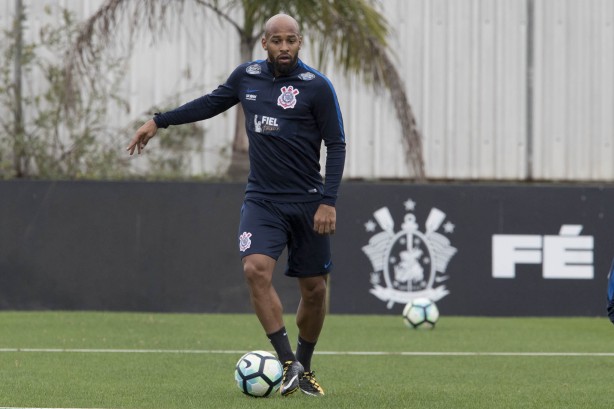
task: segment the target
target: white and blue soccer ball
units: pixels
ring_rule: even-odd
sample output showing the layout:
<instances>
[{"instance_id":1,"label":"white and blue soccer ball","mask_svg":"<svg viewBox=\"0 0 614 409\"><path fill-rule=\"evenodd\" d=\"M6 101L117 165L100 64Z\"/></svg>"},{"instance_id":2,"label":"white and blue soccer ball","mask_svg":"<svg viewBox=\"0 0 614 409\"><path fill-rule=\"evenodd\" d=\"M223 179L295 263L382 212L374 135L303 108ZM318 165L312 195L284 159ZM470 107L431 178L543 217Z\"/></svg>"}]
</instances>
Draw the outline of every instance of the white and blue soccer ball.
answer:
<instances>
[{"instance_id":1,"label":"white and blue soccer ball","mask_svg":"<svg viewBox=\"0 0 614 409\"><path fill-rule=\"evenodd\" d=\"M254 397L266 397L275 393L280 388L283 372L283 367L277 358L272 354L266 351L257 351L246 352L238 361L235 368L235 378L238 388L245 394Z\"/></svg>"},{"instance_id":2,"label":"white and blue soccer ball","mask_svg":"<svg viewBox=\"0 0 614 409\"><path fill-rule=\"evenodd\" d=\"M416 329L423 328L434 328L439 318L439 311L435 303L430 299L421 297L412 300L404 307L402 315L404 323L410 328Z\"/></svg>"}]
</instances>

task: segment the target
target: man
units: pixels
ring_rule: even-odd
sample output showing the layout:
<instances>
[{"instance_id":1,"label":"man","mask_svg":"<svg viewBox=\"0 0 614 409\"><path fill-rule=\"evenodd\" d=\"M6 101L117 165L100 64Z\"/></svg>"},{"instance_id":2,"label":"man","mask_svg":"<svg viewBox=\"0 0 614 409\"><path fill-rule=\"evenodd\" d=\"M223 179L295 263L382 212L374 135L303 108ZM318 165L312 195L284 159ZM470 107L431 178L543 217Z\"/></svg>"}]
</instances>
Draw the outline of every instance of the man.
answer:
<instances>
[{"instance_id":1,"label":"man","mask_svg":"<svg viewBox=\"0 0 614 409\"><path fill-rule=\"evenodd\" d=\"M320 73L305 64L297 57L303 41L295 18L279 13L267 21L261 42L268 59L245 63L236 68L225 83L209 94L163 114L158 114L138 129L127 149L131 155L137 150L139 154L159 128L207 119L220 113L240 102L244 110L249 141L250 170L239 225L239 249L254 311L285 368L280 393L286 396L298 390L315 397L324 394L311 369L311 359L325 319L327 278L332 266L329 235L336 233L336 200L345 162L345 138L341 113L335 92L329 80ZM288 259L285 275L298 278L301 297L295 319L299 330L296 356L292 351L282 316L283 306L272 284L273 271L278 258L287 245ZM323 184L319 163L321 142L326 145L326 180Z\"/></svg>"}]
</instances>

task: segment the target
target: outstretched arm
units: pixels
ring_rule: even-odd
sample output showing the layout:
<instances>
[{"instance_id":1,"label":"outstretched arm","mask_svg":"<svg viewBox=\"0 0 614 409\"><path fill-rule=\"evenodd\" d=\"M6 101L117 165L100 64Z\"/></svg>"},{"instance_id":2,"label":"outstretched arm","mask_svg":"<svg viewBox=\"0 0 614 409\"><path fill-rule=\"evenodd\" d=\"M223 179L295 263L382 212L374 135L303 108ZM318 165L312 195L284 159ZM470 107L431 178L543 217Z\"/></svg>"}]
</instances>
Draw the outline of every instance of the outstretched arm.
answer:
<instances>
[{"instance_id":1,"label":"outstretched arm","mask_svg":"<svg viewBox=\"0 0 614 409\"><path fill-rule=\"evenodd\" d=\"M153 119L150 119L141 126L136 132L134 136L128 145L127 150L131 156L133 155L136 148L138 155L144 149L148 142L156 133L158 129L156 124Z\"/></svg>"}]
</instances>

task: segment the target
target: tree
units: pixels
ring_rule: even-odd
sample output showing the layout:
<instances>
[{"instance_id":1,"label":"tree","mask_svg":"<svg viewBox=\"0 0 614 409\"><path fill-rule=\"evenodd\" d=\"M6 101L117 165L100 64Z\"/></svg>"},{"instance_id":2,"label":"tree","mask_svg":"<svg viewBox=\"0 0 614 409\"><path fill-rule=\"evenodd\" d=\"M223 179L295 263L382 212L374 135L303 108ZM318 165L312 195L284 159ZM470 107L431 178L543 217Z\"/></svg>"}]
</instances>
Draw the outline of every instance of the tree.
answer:
<instances>
[{"instance_id":1,"label":"tree","mask_svg":"<svg viewBox=\"0 0 614 409\"><path fill-rule=\"evenodd\" d=\"M0 115L0 178L44 178L49 179L110 178L123 174L127 168L127 161L115 153L115 145L105 144L99 140L109 140L113 135L110 129L105 135L106 107L111 99L118 102L115 78L123 78L122 66L116 61L108 60L89 72L99 83L103 81L105 91L97 94L81 88L71 95L72 110L69 116L63 108L69 96L65 92L66 80L62 56L74 40L77 32L74 16L66 10L46 6L45 12L54 22L42 26L34 42L25 42L22 28L28 16L21 0L17 0L12 30L0 33L0 87L0 111L11 115Z\"/></svg>"},{"instance_id":2,"label":"tree","mask_svg":"<svg viewBox=\"0 0 614 409\"><path fill-rule=\"evenodd\" d=\"M23 82L23 74L22 69L25 57L24 55L23 22L25 18L24 9L22 0L15 0L15 7L16 12L11 33L6 33L8 37L13 40L11 45L5 52L5 61L13 61L12 82L10 78L10 69L8 65L5 65L2 70L2 77L6 79L4 82L12 85L9 87L0 87L5 93L6 102L4 105L12 107L12 113L13 127L4 127L12 132L13 137L10 143L12 146L12 169L15 175L19 177L27 173L27 164L25 151L22 86Z\"/></svg>"},{"instance_id":3,"label":"tree","mask_svg":"<svg viewBox=\"0 0 614 409\"><path fill-rule=\"evenodd\" d=\"M83 23L66 67L69 77L77 80L90 62L95 61L100 44L108 44L120 21L132 23L130 43L139 29L147 29L155 34L169 10L179 11L187 1L209 10L235 29L240 39L241 61L253 60L252 51L262 35L262 28L269 17L282 11L292 15L297 19L304 34L317 46L321 64L331 57L343 70L345 74L357 74L376 89L387 88L393 102L396 114L401 126L406 159L410 171L416 179L421 180L425 178L421 136L402 80L391 57L387 42L388 28L386 20L375 8L376 0L138 0L105 0L98 10ZM232 150L232 158L228 173L231 178L244 177L248 164L247 152L248 144L243 124L245 118L239 106Z\"/></svg>"}]
</instances>

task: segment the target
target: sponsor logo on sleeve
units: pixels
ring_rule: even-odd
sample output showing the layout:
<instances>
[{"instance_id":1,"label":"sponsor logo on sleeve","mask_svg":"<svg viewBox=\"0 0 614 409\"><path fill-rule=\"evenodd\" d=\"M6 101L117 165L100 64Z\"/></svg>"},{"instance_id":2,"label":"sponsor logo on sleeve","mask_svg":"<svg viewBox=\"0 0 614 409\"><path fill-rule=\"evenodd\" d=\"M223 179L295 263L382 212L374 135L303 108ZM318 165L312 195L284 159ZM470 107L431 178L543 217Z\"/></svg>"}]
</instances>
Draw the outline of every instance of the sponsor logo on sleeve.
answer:
<instances>
[{"instance_id":1,"label":"sponsor logo on sleeve","mask_svg":"<svg viewBox=\"0 0 614 409\"><path fill-rule=\"evenodd\" d=\"M256 75L261 73L261 68L259 64L252 64L248 66L247 65L246 72L251 75Z\"/></svg>"},{"instance_id":2,"label":"sponsor logo on sleeve","mask_svg":"<svg viewBox=\"0 0 614 409\"><path fill-rule=\"evenodd\" d=\"M305 72L298 75L299 79L300 79L304 81L310 81L314 79L316 75L310 72Z\"/></svg>"}]
</instances>

